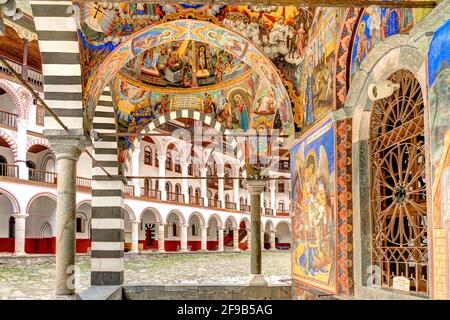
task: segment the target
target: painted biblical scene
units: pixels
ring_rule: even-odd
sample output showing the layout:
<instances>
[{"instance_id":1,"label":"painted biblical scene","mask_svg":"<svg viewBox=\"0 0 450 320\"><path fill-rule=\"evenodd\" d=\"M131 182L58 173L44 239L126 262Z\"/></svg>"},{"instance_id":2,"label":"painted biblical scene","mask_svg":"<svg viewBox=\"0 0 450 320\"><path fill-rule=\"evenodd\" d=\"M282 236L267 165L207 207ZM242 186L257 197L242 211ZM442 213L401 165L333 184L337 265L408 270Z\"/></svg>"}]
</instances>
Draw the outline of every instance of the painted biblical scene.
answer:
<instances>
[{"instance_id":1,"label":"painted biblical scene","mask_svg":"<svg viewBox=\"0 0 450 320\"><path fill-rule=\"evenodd\" d=\"M120 70L125 75L139 81L156 86L186 88L205 86L219 84L233 79L251 71L248 66L227 52L213 46L203 43L190 40L176 41L163 44L146 51L136 57Z\"/></svg>"},{"instance_id":2,"label":"painted biblical scene","mask_svg":"<svg viewBox=\"0 0 450 320\"><path fill-rule=\"evenodd\" d=\"M333 106L334 73L335 65L335 43L337 28L337 17L335 9L327 9L317 8L313 28L310 29L309 42L304 54L302 65L298 70L299 74L296 89L299 94L300 103L294 109L296 125L304 129L310 127L313 123L322 119Z\"/></svg>"},{"instance_id":3,"label":"painted biblical scene","mask_svg":"<svg viewBox=\"0 0 450 320\"><path fill-rule=\"evenodd\" d=\"M382 8L371 6L366 9L358 25L352 50L351 71L351 79L360 67L362 62L365 58L370 50L380 42L391 36L402 33L407 33L425 16L430 12L430 9L408 8Z\"/></svg>"},{"instance_id":4,"label":"painted biblical scene","mask_svg":"<svg viewBox=\"0 0 450 320\"><path fill-rule=\"evenodd\" d=\"M428 73L430 116L431 144L431 156L433 188L433 196L434 200L441 199L439 203L435 203L435 209L442 213L444 221L450 221L450 212L449 201L442 201L450 196L449 190L440 186L446 186L450 180L450 75L450 20L447 20L435 33L430 45L428 53ZM440 217L441 215L434 211L434 215Z\"/></svg>"},{"instance_id":5,"label":"painted biblical scene","mask_svg":"<svg viewBox=\"0 0 450 320\"><path fill-rule=\"evenodd\" d=\"M335 254L336 244L335 208L333 204L335 199L334 126L330 118L310 130L291 150L291 166L292 196L294 207L295 238L292 255L293 278L331 292L335 292L335 282L336 258Z\"/></svg>"}]
</instances>

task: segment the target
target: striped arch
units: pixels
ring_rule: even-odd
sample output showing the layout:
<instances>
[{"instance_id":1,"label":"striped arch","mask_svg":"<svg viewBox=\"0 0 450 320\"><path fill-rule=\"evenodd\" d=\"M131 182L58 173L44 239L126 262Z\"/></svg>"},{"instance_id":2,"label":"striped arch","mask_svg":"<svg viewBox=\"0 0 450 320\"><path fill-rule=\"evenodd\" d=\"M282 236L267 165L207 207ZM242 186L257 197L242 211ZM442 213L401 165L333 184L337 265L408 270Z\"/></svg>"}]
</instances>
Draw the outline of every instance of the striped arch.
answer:
<instances>
[{"instance_id":1,"label":"striped arch","mask_svg":"<svg viewBox=\"0 0 450 320\"><path fill-rule=\"evenodd\" d=\"M31 106L32 102L32 96L30 92L22 86L12 82L4 79L0 79L0 87L6 92L13 102L18 114L18 117L22 119L28 119L29 114L29 110Z\"/></svg>"},{"instance_id":2,"label":"striped arch","mask_svg":"<svg viewBox=\"0 0 450 320\"><path fill-rule=\"evenodd\" d=\"M93 165L92 186L92 230L91 269L91 285L119 285L123 283L124 261L124 192L123 194L124 184L119 174L118 161L118 148L116 136L107 136L93 142L93 155L97 162ZM116 133L116 128L113 105L110 90L106 87L98 102L93 121L93 128L100 133ZM101 169L100 164L108 172L110 176Z\"/></svg>"},{"instance_id":3,"label":"striped arch","mask_svg":"<svg viewBox=\"0 0 450 320\"><path fill-rule=\"evenodd\" d=\"M44 100L53 110L56 114L69 129L83 129L82 85L81 74L80 54L77 31L77 21L78 7L70 1L64 1L56 0L52 1L38 0L32 0L30 1L42 59L42 67L44 79ZM45 116L46 129L61 129L60 125L50 116Z\"/></svg>"},{"instance_id":4,"label":"striped arch","mask_svg":"<svg viewBox=\"0 0 450 320\"><path fill-rule=\"evenodd\" d=\"M189 109L182 109L174 111L162 115L148 124L140 133L149 133L160 125L172 120L175 120L181 118L187 118L197 120L205 123L223 134L229 134L232 132L226 128L219 122L210 116L195 110ZM238 146L237 140L234 138L231 144L233 148L234 153L238 159L241 167L245 168L245 156ZM141 136L138 136L131 147L129 152L127 161L130 162L131 160L131 155L134 151L139 145L142 138Z\"/></svg>"},{"instance_id":5,"label":"striped arch","mask_svg":"<svg viewBox=\"0 0 450 320\"><path fill-rule=\"evenodd\" d=\"M0 188L0 194L4 195L10 202L13 207L14 211L13 213L21 213L21 209L20 204L16 197L10 192L5 189Z\"/></svg>"},{"instance_id":6,"label":"striped arch","mask_svg":"<svg viewBox=\"0 0 450 320\"><path fill-rule=\"evenodd\" d=\"M4 131L0 129L0 138L1 138L7 142L11 149L15 160L16 158L17 160L17 145L15 141L9 134Z\"/></svg>"},{"instance_id":7,"label":"striped arch","mask_svg":"<svg viewBox=\"0 0 450 320\"><path fill-rule=\"evenodd\" d=\"M52 147L48 141L49 140L43 139L41 139L37 138L39 139L34 139L29 141L26 146L26 150L28 151L32 146L37 145L45 146L46 147L53 152L53 148Z\"/></svg>"}]
</instances>

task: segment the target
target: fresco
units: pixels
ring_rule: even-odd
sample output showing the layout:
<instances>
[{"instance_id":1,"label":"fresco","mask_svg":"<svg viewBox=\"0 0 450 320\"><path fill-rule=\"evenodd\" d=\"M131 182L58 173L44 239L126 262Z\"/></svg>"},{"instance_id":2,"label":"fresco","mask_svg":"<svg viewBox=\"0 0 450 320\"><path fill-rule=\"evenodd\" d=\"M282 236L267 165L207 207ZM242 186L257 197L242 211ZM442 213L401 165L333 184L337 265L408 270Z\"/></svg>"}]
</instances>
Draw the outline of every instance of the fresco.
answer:
<instances>
[{"instance_id":1,"label":"fresco","mask_svg":"<svg viewBox=\"0 0 450 320\"><path fill-rule=\"evenodd\" d=\"M334 126L331 118L321 122L305 135L291 150L291 181L293 182L292 197L294 201L295 235L292 257L293 278L297 280L334 293L336 289L335 282L336 258L335 254L336 246L335 207L335 169L334 160L335 156L334 143Z\"/></svg>"},{"instance_id":2,"label":"fresco","mask_svg":"<svg viewBox=\"0 0 450 320\"><path fill-rule=\"evenodd\" d=\"M351 60L351 80L370 50L378 43L393 35L401 33L408 33L424 16L430 12L430 9L396 8L380 8L375 6L371 6L366 9L358 25L353 46Z\"/></svg>"},{"instance_id":3,"label":"fresco","mask_svg":"<svg viewBox=\"0 0 450 320\"><path fill-rule=\"evenodd\" d=\"M320 121L333 106L333 100L335 55L337 24L337 17L335 9L327 9L317 8L313 26L310 30L309 41L307 48L305 50L302 65L298 70L300 74L296 83L296 89L299 93L300 105L301 110L295 110L296 115L301 114L296 119L296 125L304 129L309 127L316 121Z\"/></svg>"},{"instance_id":4,"label":"fresco","mask_svg":"<svg viewBox=\"0 0 450 320\"><path fill-rule=\"evenodd\" d=\"M432 42L430 44L427 60L428 66L428 78L429 92L430 114L431 148L431 157L433 184L433 192L443 183L444 170L450 166L450 145L450 53L450 19L435 32ZM444 220L450 221L450 207L442 211ZM445 187L443 193L441 196L445 198ZM442 208L439 204L436 209Z\"/></svg>"},{"instance_id":5,"label":"fresco","mask_svg":"<svg viewBox=\"0 0 450 320\"><path fill-rule=\"evenodd\" d=\"M205 86L218 84L232 79L241 75L250 68L238 59L227 52L207 44L188 40L182 41L175 41L152 48L139 55L126 64L120 71L126 75L140 81L157 86L166 87L177 87L188 88Z\"/></svg>"}]
</instances>

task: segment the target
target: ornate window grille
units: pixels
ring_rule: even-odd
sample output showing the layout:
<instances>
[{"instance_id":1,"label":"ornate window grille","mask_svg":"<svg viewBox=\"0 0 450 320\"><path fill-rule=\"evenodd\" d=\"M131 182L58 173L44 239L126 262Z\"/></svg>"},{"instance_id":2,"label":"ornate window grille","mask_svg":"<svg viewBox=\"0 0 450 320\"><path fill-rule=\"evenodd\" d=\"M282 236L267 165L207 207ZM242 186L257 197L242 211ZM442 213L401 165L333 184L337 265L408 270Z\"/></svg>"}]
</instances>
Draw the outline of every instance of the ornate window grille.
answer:
<instances>
[{"instance_id":1,"label":"ornate window grille","mask_svg":"<svg viewBox=\"0 0 450 320\"><path fill-rule=\"evenodd\" d=\"M389 80L400 84L400 88L387 98L376 101L373 108L371 123L370 150L371 180L372 255L372 263L380 267L381 287L393 287L393 277L401 276L409 279L411 292L428 293L428 269L427 224L425 171L424 128L424 107L421 89L419 84L412 73L406 70L400 70L393 74Z\"/></svg>"}]
</instances>

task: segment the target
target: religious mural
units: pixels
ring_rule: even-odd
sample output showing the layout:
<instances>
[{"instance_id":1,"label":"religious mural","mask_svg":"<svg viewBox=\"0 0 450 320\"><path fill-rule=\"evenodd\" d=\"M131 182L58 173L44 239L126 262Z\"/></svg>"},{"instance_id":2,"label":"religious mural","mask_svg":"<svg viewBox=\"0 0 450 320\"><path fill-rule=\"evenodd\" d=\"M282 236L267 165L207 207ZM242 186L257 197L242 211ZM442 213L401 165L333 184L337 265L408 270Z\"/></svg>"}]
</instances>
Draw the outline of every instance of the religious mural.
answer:
<instances>
[{"instance_id":1,"label":"religious mural","mask_svg":"<svg viewBox=\"0 0 450 320\"><path fill-rule=\"evenodd\" d=\"M427 60L428 66L428 80L429 92L430 114L431 148L431 157L433 188L433 198L440 194L440 203L436 203L434 215L441 217L442 214L443 221L450 221L450 195L448 189L445 188L441 190L441 185L446 186L445 182L450 180L450 100L450 20L447 20L435 33L429 49ZM442 223L441 221L436 223Z\"/></svg>"},{"instance_id":2,"label":"religious mural","mask_svg":"<svg viewBox=\"0 0 450 320\"><path fill-rule=\"evenodd\" d=\"M292 196L294 207L295 236L292 255L292 262L293 278L297 280L331 292L335 292L336 251L335 202L335 171L334 126L332 120L328 119L322 122L301 138L299 142L291 149L292 191Z\"/></svg>"},{"instance_id":3,"label":"religious mural","mask_svg":"<svg viewBox=\"0 0 450 320\"><path fill-rule=\"evenodd\" d=\"M311 126L314 122L321 120L333 106L334 73L335 65L335 58L336 36L338 27L337 12L335 9L329 9L317 8L312 28L309 31L309 42L304 54L304 58L302 62L302 67L298 69L299 74L295 88L299 95L301 110L295 110L295 121L297 126L304 129Z\"/></svg>"},{"instance_id":4,"label":"religious mural","mask_svg":"<svg viewBox=\"0 0 450 320\"><path fill-rule=\"evenodd\" d=\"M391 36L401 33L408 33L424 16L430 12L430 9L406 8L380 8L376 6L371 6L366 9L358 25L353 46L351 60L351 78L352 78L371 49L378 43Z\"/></svg>"}]
</instances>

